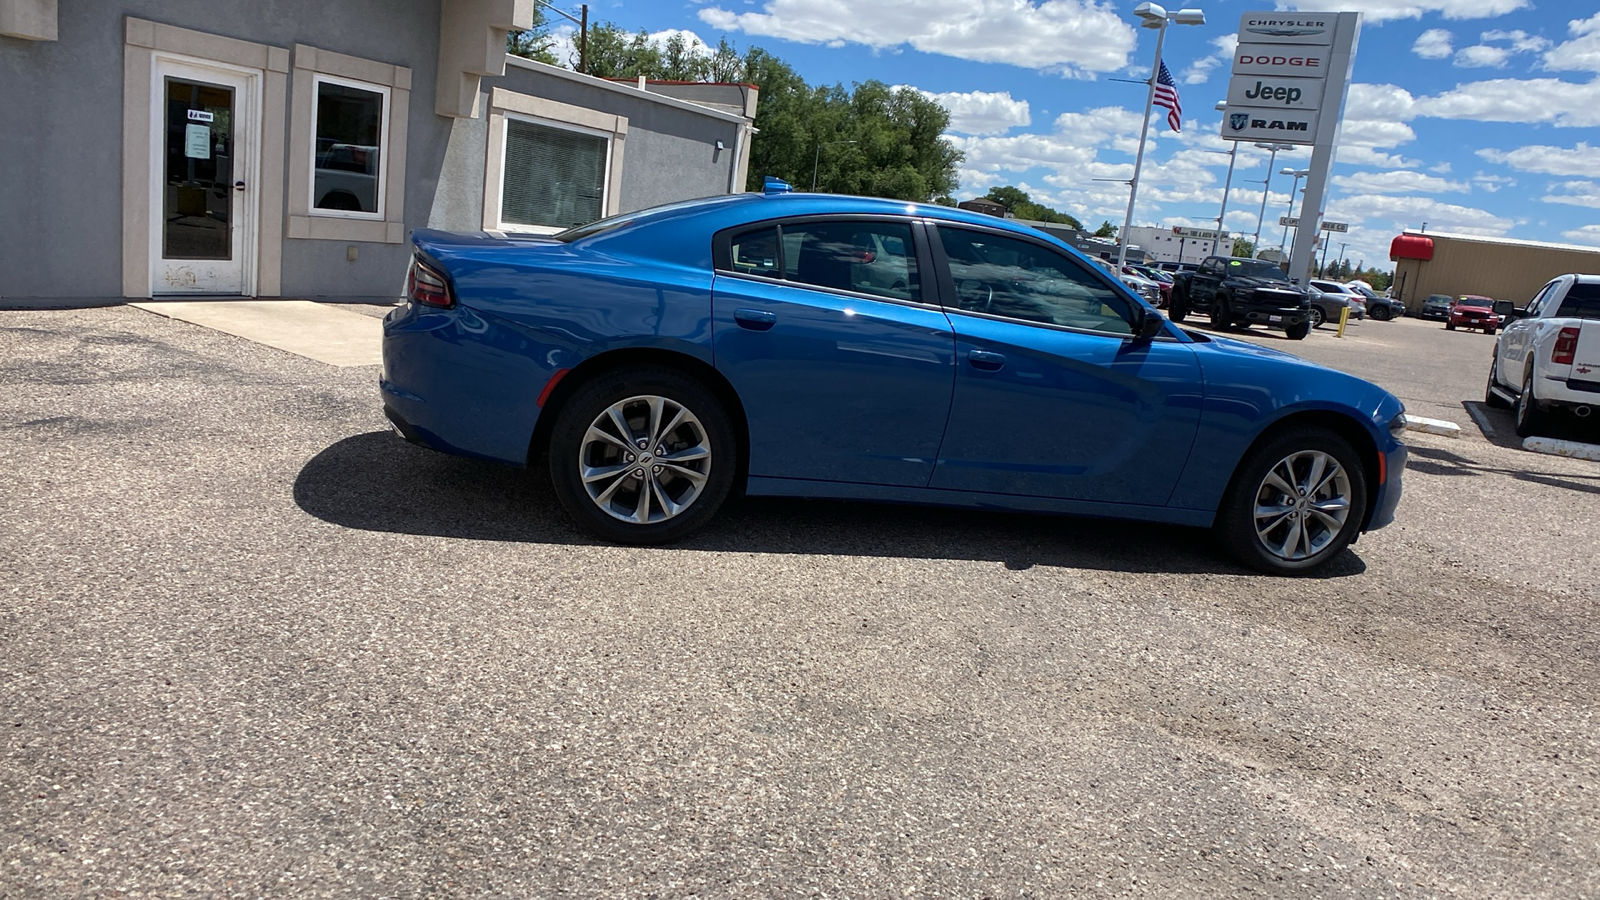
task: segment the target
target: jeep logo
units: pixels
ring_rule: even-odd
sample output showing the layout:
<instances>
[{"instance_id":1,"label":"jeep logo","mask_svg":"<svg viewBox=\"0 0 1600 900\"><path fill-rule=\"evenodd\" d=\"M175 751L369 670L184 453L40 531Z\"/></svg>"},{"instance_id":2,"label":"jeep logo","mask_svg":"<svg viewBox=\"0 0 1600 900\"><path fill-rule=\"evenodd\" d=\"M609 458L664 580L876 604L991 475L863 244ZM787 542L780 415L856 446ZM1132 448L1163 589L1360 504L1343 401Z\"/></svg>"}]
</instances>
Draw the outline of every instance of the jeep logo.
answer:
<instances>
[{"instance_id":1,"label":"jeep logo","mask_svg":"<svg viewBox=\"0 0 1600 900\"><path fill-rule=\"evenodd\" d=\"M1256 85L1243 95L1249 100L1280 101L1288 105L1292 105L1300 100L1303 94L1302 90L1297 87L1267 87L1263 81L1258 80Z\"/></svg>"}]
</instances>

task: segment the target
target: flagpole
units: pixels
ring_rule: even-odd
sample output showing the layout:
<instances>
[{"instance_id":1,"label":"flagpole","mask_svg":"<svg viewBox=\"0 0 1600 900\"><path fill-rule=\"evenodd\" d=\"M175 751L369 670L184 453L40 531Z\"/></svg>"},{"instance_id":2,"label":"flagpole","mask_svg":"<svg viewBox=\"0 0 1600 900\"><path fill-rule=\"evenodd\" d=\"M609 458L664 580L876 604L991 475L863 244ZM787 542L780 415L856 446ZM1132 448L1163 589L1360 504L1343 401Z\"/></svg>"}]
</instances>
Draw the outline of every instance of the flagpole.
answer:
<instances>
[{"instance_id":1,"label":"flagpole","mask_svg":"<svg viewBox=\"0 0 1600 900\"><path fill-rule=\"evenodd\" d=\"M1153 107L1158 75L1160 70L1163 45L1168 22L1163 14L1159 24L1154 63L1149 78L1147 95L1140 138L1136 155L1135 169L1130 184L1130 194L1123 226L1119 233L1118 248L1118 267L1119 273L1126 262L1128 235L1134 210L1146 141L1149 128L1149 116Z\"/></svg>"}]
</instances>

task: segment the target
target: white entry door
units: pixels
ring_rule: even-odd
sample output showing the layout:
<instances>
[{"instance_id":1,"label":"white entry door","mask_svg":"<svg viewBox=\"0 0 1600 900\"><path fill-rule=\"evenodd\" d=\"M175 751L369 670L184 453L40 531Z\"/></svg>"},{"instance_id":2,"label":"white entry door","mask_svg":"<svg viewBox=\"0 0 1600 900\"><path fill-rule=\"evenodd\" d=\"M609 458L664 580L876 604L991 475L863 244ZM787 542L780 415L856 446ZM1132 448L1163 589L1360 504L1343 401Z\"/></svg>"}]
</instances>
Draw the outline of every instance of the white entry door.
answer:
<instances>
[{"instance_id":1,"label":"white entry door","mask_svg":"<svg viewBox=\"0 0 1600 900\"><path fill-rule=\"evenodd\" d=\"M200 63L156 57L153 88L151 296L195 294L208 295L246 295L254 291L257 211L255 177L259 147L259 76Z\"/></svg>"}]
</instances>

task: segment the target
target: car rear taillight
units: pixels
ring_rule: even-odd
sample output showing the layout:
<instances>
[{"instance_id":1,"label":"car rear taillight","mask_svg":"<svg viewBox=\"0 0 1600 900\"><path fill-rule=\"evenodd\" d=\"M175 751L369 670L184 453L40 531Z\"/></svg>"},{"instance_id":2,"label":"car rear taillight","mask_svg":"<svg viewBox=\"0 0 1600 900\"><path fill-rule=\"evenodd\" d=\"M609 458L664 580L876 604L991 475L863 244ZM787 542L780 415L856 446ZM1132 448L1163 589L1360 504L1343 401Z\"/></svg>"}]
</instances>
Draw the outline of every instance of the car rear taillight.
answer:
<instances>
[{"instance_id":1,"label":"car rear taillight","mask_svg":"<svg viewBox=\"0 0 1600 900\"><path fill-rule=\"evenodd\" d=\"M407 289L410 300L421 305L437 308L452 308L455 304L454 297L448 284L443 275L420 260L414 258L408 276Z\"/></svg>"},{"instance_id":2,"label":"car rear taillight","mask_svg":"<svg viewBox=\"0 0 1600 900\"><path fill-rule=\"evenodd\" d=\"M1553 345L1550 360L1552 364L1572 364L1580 332L1580 327L1562 327Z\"/></svg>"}]
</instances>

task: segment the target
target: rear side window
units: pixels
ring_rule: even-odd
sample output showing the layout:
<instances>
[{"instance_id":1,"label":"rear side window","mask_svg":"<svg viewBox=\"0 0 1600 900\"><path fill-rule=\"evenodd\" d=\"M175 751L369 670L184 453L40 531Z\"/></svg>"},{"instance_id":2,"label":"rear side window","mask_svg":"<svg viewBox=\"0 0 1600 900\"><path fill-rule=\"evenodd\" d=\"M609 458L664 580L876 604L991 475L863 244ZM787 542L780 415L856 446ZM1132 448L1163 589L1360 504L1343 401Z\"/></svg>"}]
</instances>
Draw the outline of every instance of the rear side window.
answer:
<instances>
[{"instance_id":1,"label":"rear side window","mask_svg":"<svg viewBox=\"0 0 1600 900\"><path fill-rule=\"evenodd\" d=\"M730 264L733 271L743 274L767 277L780 277L779 266L777 228L769 226L733 237L730 243Z\"/></svg>"},{"instance_id":2,"label":"rear side window","mask_svg":"<svg viewBox=\"0 0 1600 900\"><path fill-rule=\"evenodd\" d=\"M1563 299L1555 316L1563 318L1600 319L1600 285L1581 283L1575 283Z\"/></svg>"},{"instance_id":3,"label":"rear side window","mask_svg":"<svg viewBox=\"0 0 1600 900\"><path fill-rule=\"evenodd\" d=\"M910 301L920 296L919 279L909 224L889 222L803 222L783 225L782 230L783 279L817 286Z\"/></svg>"}]
</instances>

